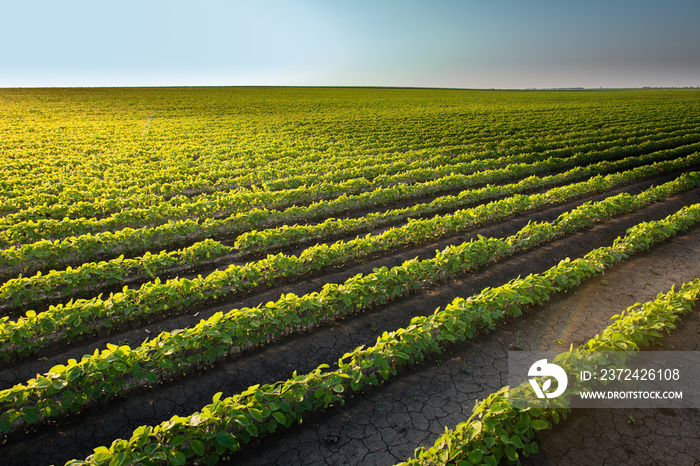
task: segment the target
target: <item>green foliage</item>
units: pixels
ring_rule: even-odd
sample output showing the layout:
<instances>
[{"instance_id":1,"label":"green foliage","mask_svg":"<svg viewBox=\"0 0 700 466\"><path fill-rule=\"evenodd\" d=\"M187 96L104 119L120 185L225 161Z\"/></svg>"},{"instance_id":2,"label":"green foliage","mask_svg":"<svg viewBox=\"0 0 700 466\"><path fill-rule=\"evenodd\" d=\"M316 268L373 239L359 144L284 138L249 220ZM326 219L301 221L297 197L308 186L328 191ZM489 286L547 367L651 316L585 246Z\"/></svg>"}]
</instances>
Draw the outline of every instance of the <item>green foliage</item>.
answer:
<instances>
[{"instance_id":1,"label":"green foliage","mask_svg":"<svg viewBox=\"0 0 700 466\"><path fill-rule=\"evenodd\" d=\"M0 417L0 422L21 417L27 425L40 419L33 414L36 406L50 416L81 409L83 404L122 393L144 382L153 383L165 377L210 364L235 349L263 345L296 329L303 329L346 314L358 312L386 299L396 297L423 284L468 271L489 262L632 208L638 208L663 197L696 185L700 179L700 174L693 172L634 196L623 194L592 204L585 204L561 216L553 223L529 224L513 236L500 240L482 237L438 252L433 259L408 261L390 270L382 268L369 275L352 277L341 285L326 285L321 292L300 297L290 294L266 305L217 314L191 328L161 334L133 350L127 346L108 345L107 349L63 366L55 366L50 373L8 390L18 396L5 399L0 391L0 405L7 410ZM552 293L577 286L584 279L601 272L613 263L687 228L700 219L700 205L693 205L662 221L639 224L610 248L598 249L575 261L564 261L544 273L515 280L496 289L485 289L477 301L458 298L444 311L438 311L421 325L435 326L428 338L421 336L415 348L399 349L391 361L377 354L371 363L377 370L370 375L372 384L395 374L395 366L420 358L425 351L433 351L442 343L474 337L475 332L494 329L497 321L506 317L521 315L523 306L547 301ZM40 328L37 315L29 316L16 322L1 322L9 336L26 331L29 335L10 340L10 344L17 346L30 339L30 332ZM174 299L192 298L193 281L176 281ZM77 332L83 324L77 321L82 314L72 312L70 328ZM45 396L65 393L68 398L61 405ZM394 337L384 333L378 344L391 344ZM315 398L326 403L328 394L317 390ZM349 375L354 390L361 387L361 380ZM332 386L337 394L346 389L336 381ZM409 342L412 334L403 332L401 342ZM577 218L576 227L571 226L570 218Z\"/></svg>"},{"instance_id":2,"label":"green foliage","mask_svg":"<svg viewBox=\"0 0 700 466\"><path fill-rule=\"evenodd\" d=\"M68 344L127 325L182 312L285 279L290 280L469 230L480 225L615 188L663 173L687 172L699 166L698 101L693 91L574 93L542 93L367 89L165 89L137 90L74 89L0 90L2 141L0 152L0 275L0 310L22 318L0 317L0 359L6 364L31 355L45 346ZM689 173L634 197L624 194L578 207L549 223L531 223L509 239L480 238L392 268L381 268L305 296L288 295L258 307L217 314L191 328L161 334L134 349L120 343L59 365L21 385L0 391L0 431L18 433L34 424L65 416L194 369L202 369L225 356L372 307L587 226L695 187L698 173ZM501 318L520 315L522 311L697 222L696 205L664 221L638 225L612 247L597 250L577 261L564 261L545 273L516 280L411 321L406 328L380 335L375 345L345 354L334 371L327 366L269 385L252 387L235 397L216 396L201 412L135 430L131 438L96 449L90 461L99 464L183 464L196 458L209 465L249 441L301 421L307 412L342 402L354 392L394 376L399 366L417 361L447 345L493 328ZM490 399L490 418L472 423L456 441L474 446L460 462L493 464L538 451L531 432L559 421L559 413L520 413L516 418L496 396ZM656 339L674 320L662 312L654 330L629 315L610 338L596 343L622 349ZM163 279L224 258L239 264L195 279ZM307 248L298 255L277 254L281 250L302 245ZM364 236L367 231L389 227L384 233ZM122 285L143 282L137 290ZM440 459L450 456L441 446ZM353 241L332 241L358 235Z\"/></svg>"},{"instance_id":3,"label":"green foliage","mask_svg":"<svg viewBox=\"0 0 700 466\"><path fill-rule=\"evenodd\" d=\"M485 222L532 210L547 204L562 202L580 195L580 191L597 192L662 171L673 170L692 162L700 156L693 156L685 159L647 165L634 169L552 189L544 193L527 196L518 195L426 220L415 220L377 235L308 248L298 256L275 255L259 261L216 271L206 277L192 280L176 279L162 283L157 279L136 290L127 288L103 301L100 297L50 307L49 311L13 322L0 322L0 335L6 342L0 346L0 352L5 360L30 354L43 347L48 339L69 342L87 335L103 332L129 321L144 320L154 314L183 312L196 305L246 291L281 278L290 278L367 257L382 251L424 242L433 238L455 233ZM695 171L660 187L648 190L644 196L619 195L605 202L584 205L558 219L561 228L556 235L547 236L546 225L529 224L512 242L514 247L523 249L591 224L591 218L604 219L628 211L640 208L656 200L693 187L700 178ZM447 274L462 273L470 268L450 260L449 255L434 261L441 271L430 270L424 279L443 278ZM341 314L358 311L351 298L345 298L339 309ZM484 249L482 253L470 252L471 260L493 257L497 250ZM198 246L200 251L212 248L219 253L226 252L219 243L212 242ZM387 291L379 295L394 298L398 294ZM373 304L367 293L365 307ZM408 288L420 286L416 280ZM261 340L250 342L257 345ZM501 250L496 256L506 252Z\"/></svg>"},{"instance_id":4,"label":"green foliage","mask_svg":"<svg viewBox=\"0 0 700 466\"><path fill-rule=\"evenodd\" d=\"M498 464L504 460L517 461L521 451L525 456L538 453L539 447L533 440L535 431L549 429L568 413L566 408L520 408L509 402L512 390L532 391L528 382L518 387L504 387L476 404L469 419L457 425L454 430L448 430L436 440L432 447L417 449L414 457L405 462L403 466L424 464L445 465L467 460L472 464ZM603 332L576 349L559 355L556 359L560 365L571 364L575 361L587 361L593 351L614 351L635 348L661 337L659 330L674 328L669 325L691 309L700 297L700 279L684 284L680 292L671 291L665 294L659 294L655 300L632 306L620 315L613 316L613 322ZM577 386L571 386L570 393L577 393ZM619 343L625 343L626 348L620 348ZM635 423L631 415L627 422ZM597 356L598 364L604 363Z\"/></svg>"},{"instance_id":5,"label":"green foliage","mask_svg":"<svg viewBox=\"0 0 700 466\"><path fill-rule=\"evenodd\" d=\"M116 440L108 450L112 456L141 451L145 444L152 446L151 459L155 453L205 456L237 449L252 438L271 433L288 422L287 413L294 420L300 421L306 412L325 408L344 399L348 394L396 374L396 367L421 358L428 352L439 352L440 345L478 330L492 328L494 320L510 314L519 316L522 296L530 296L536 303L548 300L551 294L577 285L583 279L599 273L614 263L700 221L700 203L671 215L662 221L639 224L624 237L616 240L613 246L596 249L580 260L564 261L542 274L516 279L498 288L488 289L468 299L456 299L452 304L428 317L414 318L406 328L381 335L373 347L360 347L340 358L337 370L330 370L326 363L307 374L263 386L255 385L240 394L223 399L217 394L211 404L189 417L175 417L149 431L145 427L137 429L129 440ZM507 386L475 406L470 420L445 433L430 450L418 449L413 463L447 464L469 455L476 461L494 465L503 458L516 461L521 451L527 454L538 451L532 442L534 431L548 428L567 413L556 408L531 408L523 412L507 401ZM667 305L673 298L661 297L645 311L650 315L658 315L661 322L680 310L686 311L700 294L700 278L684 287L684 293L679 293L682 304ZM628 338L631 346L647 338L643 329L622 337L616 329L629 329L623 317L586 345L585 349L617 348L616 344ZM188 442L201 441L205 450L201 453L172 446L183 438ZM641 320L636 314L631 319L659 328L646 314Z\"/></svg>"}]
</instances>

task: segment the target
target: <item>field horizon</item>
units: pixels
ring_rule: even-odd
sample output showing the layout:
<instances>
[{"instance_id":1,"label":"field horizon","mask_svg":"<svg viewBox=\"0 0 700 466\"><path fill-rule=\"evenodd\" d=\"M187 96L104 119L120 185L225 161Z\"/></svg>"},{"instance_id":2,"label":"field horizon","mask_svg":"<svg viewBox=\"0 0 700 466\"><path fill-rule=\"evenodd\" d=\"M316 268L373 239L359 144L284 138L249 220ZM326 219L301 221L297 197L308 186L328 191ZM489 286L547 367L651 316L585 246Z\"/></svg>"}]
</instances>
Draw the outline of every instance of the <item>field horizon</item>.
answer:
<instances>
[{"instance_id":1,"label":"field horizon","mask_svg":"<svg viewBox=\"0 0 700 466\"><path fill-rule=\"evenodd\" d=\"M0 460L0 464L337 464L370 465L522 462L526 464L693 464L700 455L700 414L688 408L564 409L521 410L507 403L508 351L552 350L580 358L580 348L681 351L698 351L700 263L700 90L693 88L591 89L477 89L344 86L151 86L143 87L0 88Z\"/></svg>"}]
</instances>

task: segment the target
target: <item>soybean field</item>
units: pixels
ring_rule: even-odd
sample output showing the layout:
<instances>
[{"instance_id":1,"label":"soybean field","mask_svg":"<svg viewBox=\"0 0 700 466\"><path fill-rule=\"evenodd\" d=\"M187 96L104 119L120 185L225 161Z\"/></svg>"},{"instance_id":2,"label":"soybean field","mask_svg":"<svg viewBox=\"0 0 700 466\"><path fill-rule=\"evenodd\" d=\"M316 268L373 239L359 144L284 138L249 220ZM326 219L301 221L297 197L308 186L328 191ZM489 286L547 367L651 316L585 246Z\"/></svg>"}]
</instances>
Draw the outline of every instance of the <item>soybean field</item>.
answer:
<instances>
[{"instance_id":1,"label":"soybean field","mask_svg":"<svg viewBox=\"0 0 700 466\"><path fill-rule=\"evenodd\" d=\"M563 408L519 409L507 403L507 352L515 350L558 350L579 358L580 350L699 350L700 240L700 89L512 91L439 89L235 87L134 88L0 89L0 464L142 465L225 464L385 465L404 464L692 464L700 455L700 414L695 410L568 410Z\"/></svg>"}]
</instances>

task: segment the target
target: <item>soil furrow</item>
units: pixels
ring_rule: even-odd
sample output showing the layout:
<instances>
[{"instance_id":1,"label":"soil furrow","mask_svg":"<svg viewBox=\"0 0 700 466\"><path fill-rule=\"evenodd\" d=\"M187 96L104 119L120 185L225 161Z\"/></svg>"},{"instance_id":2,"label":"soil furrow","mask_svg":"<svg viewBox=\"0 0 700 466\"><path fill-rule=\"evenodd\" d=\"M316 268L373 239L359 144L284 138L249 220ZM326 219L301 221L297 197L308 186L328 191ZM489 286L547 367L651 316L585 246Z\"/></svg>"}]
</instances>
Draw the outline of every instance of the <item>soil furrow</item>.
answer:
<instances>
[{"instance_id":1,"label":"soil furrow","mask_svg":"<svg viewBox=\"0 0 700 466\"><path fill-rule=\"evenodd\" d=\"M283 252L290 255L298 255L311 245L307 243L291 247L287 247L272 251L266 251L262 254L241 256L235 255L221 257L195 267L181 266L156 275L162 281L178 277L192 279L201 275L205 277L217 269L224 269L231 265L241 265L271 253ZM81 293L61 298L49 298L31 307L35 312L42 312L48 309L50 305L65 303L70 299L90 299L98 293L106 295L119 292L126 286L137 288L151 280L139 278L126 278L120 284L104 287L92 292ZM314 244L331 244L340 240L346 241L365 234L379 234L391 228L405 224L407 220L395 220L374 228L366 228L350 233L332 235L321 241L315 240ZM443 215L451 213L456 209L444 209L423 215L411 215L413 219L431 218L435 215ZM25 311L14 308L5 307L1 315L6 315L13 319L23 316ZM672 174L644 181L630 185L631 188L642 183L651 183L656 184L662 180L668 180L678 175L680 171ZM523 192L522 194L537 194L568 183L561 183L556 185L545 188ZM231 246L235 243L235 238L222 243ZM383 212L395 207L372 210L374 212ZM497 201L508 196L500 196L492 201ZM406 206L415 205L417 202L409 202ZM618 189L609 192L622 192ZM616 173L621 170L617 170L610 173ZM430 199L440 197L436 195Z\"/></svg>"},{"instance_id":2,"label":"soil furrow","mask_svg":"<svg viewBox=\"0 0 700 466\"><path fill-rule=\"evenodd\" d=\"M149 322L142 322L126 325L118 332L57 348L45 348L31 359L16 364L11 368L0 371L0 387L5 387L24 382L36 374L45 372L55 365L64 363L69 358L79 359L85 354L91 354L96 349L104 349L107 343L127 344L133 347L163 331L170 331L193 326L217 312L226 312L232 309L246 307L254 307L261 303L277 300L281 294L294 293L298 295L320 291L325 283L341 283L359 273L365 274L372 273L374 268L396 266L416 257L422 260L433 257L436 250L440 250L450 245L460 244L480 235L488 237L505 237L515 233L531 221L551 221L557 218L560 214L589 201L594 202L622 192L637 194L653 185L658 185L675 178L674 174L636 183L597 195L588 197L501 222L496 223L425 245L416 247L390 251L367 262L359 264L355 263L295 280L278 280L276 288L255 290L244 297L234 296L216 303L209 303L189 310L187 314L172 316L153 316ZM685 195L692 196L696 189Z\"/></svg>"},{"instance_id":3,"label":"soil furrow","mask_svg":"<svg viewBox=\"0 0 700 466\"><path fill-rule=\"evenodd\" d=\"M567 419L550 430L536 432L536 438L541 452L521 461L524 466L568 464L575 465L597 464L614 465L620 464L641 465L672 464L682 466L695 466L700 455L700 410L690 408L626 409L577 409L572 411ZM661 344L640 349L653 351L700 351L700 308L696 307L694 311L682 317L677 328L664 338Z\"/></svg>"},{"instance_id":4,"label":"soil furrow","mask_svg":"<svg viewBox=\"0 0 700 466\"><path fill-rule=\"evenodd\" d=\"M582 343L606 327L611 316L637 302L652 299L659 293L700 276L700 228L696 228L646 253L614 266L604 276L592 279L573 292L561 294L547 304L535 307L519 318L500 325L495 332L452 346L440 356L401 371L399 376L377 388L356 396L346 404L309 417L302 425L264 439L219 464L281 465L389 465L413 455L414 448L431 446L439 434L468 418L475 401L480 400L507 383L507 352L514 350L555 350ZM556 430L539 434L543 453L523 464L673 464L694 465L699 451L700 419L696 410L578 410ZM700 326L700 309L696 308L693 313L680 321L679 328L653 350L698 350L697 333ZM630 415L639 420L632 424L628 422ZM669 453L668 444L678 446Z\"/></svg>"},{"instance_id":5,"label":"soil furrow","mask_svg":"<svg viewBox=\"0 0 700 466\"><path fill-rule=\"evenodd\" d=\"M630 226L646 220L661 218L684 205L700 201L700 190L694 191L544 246L521 254L476 273L397 301L368 313L321 327L308 334L288 338L277 345L248 353L238 360L224 362L198 376L193 375L111 403L54 426L40 428L40 433L6 445L0 451L0 462L34 464L86 456L94 446L111 443L111 439L128 436L137 425L157 423L175 414L188 414L205 405L218 390L230 395L257 383L267 383L288 377L292 371L305 372L324 362L331 362L361 344L373 343L379 333L406 325L412 316L433 312L436 307L445 305L457 296L468 296L488 286L496 286L516 276L543 271L565 257L575 258L596 247L608 244ZM385 387L404 386L401 390L373 390L351 402L332 417L317 416L311 424L311 435L306 428L294 428L291 435L320 436L319 440L299 441L297 445L312 444L321 451L326 447L344 447L353 436L341 431L348 415L345 410L378 396L396 408L375 408L368 414L366 405L355 415L350 416L355 429L362 427L364 433L357 436L360 442L354 446L358 453L367 449L363 456L368 465L380 460L376 446L384 442L387 446L385 460L408 456L403 451L415 448L415 440L426 441L442 431L445 415L456 422L465 414L459 403L443 400L451 394L429 394L417 412L399 405L423 400L421 393L410 391L426 383L448 388L448 380L460 380L453 386L461 387L471 372L463 369L473 365L466 356L451 357L462 346L457 345L435 363L425 364L405 372ZM567 312L578 320L556 324L547 320L533 320L542 313L529 312L525 317L506 324L494 334L480 337L463 345L467 350L490 344L495 355L512 345L535 347L534 331L547 332L545 340L551 346L558 336L566 346L588 339L588 320L595 321L580 312L574 312L562 305L556 312ZM459 389L471 397L467 407L485 390L492 391L502 385L500 372L492 367L504 358L499 356L492 359L483 379L467 390ZM695 230L661 247L693 242L697 255L699 230ZM264 458L269 460L279 439L276 435L250 451L271 450ZM559 301L564 302L574 296L585 297L589 303L595 298L587 291L594 280L579 291L562 296ZM682 267L660 261L653 269L681 274ZM428 373L444 366L459 369L446 379L444 375ZM681 263L690 263L697 274L698 259L681 255ZM605 326L610 314L596 313L595 322ZM502 236L503 224L490 227L494 236ZM511 222L519 223L537 219L544 212ZM395 433L409 422L402 436L413 440L400 440ZM571 323L583 329L569 335L561 329L572 329ZM630 288L629 299L641 300L637 290ZM313 425L329 422L329 432ZM305 454L301 456L306 462L318 454ZM436 397L441 400L434 406L426 401ZM339 430L339 440L334 442L334 430ZM387 418L376 421L366 416L378 416ZM280 453L281 457L293 458L293 454ZM364 425L359 421L366 418L372 420ZM403 412L405 420L400 423L398 418ZM472 356L482 352L469 350Z\"/></svg>"}]
</instances>

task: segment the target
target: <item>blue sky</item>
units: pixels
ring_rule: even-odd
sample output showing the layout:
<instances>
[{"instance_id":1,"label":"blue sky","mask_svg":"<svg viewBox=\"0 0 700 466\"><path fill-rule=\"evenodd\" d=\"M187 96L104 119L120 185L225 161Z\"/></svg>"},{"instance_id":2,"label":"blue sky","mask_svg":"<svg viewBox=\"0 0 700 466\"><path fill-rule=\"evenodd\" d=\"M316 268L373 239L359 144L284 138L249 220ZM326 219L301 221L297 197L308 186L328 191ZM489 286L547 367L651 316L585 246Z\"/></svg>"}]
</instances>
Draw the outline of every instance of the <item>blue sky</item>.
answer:
<instances>
[{"instance_id":1,"label":"blue sky","mask_svg":"<svg viewBox=\"0 0 700 466\"><path fill-rule=\"evenodd\" d=\"M478 88L700 86L700 1L593 0L585 2L545 0L352 0L268 0L130 1L40 1L4 2L0 37L0 87L69 86L246 85L404 86Z\"/></svg>"}]
</instances>

